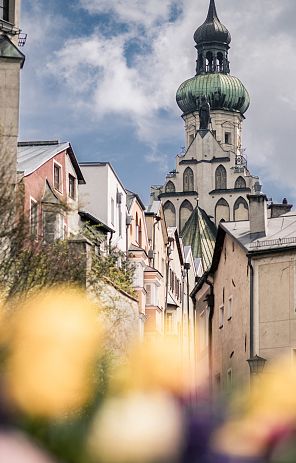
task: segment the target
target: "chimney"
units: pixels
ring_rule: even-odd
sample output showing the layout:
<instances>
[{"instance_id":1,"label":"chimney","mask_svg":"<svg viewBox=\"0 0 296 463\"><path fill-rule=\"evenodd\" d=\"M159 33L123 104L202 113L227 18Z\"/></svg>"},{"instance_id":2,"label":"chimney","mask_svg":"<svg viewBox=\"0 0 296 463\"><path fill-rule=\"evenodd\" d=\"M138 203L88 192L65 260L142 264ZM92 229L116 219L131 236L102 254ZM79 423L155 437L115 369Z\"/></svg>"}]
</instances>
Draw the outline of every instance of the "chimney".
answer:
<instances>
[{"instance_id":1,"label":"chimney","mask_svg":"<svg viewBox=\"0 0 296 463\"><path fill-rule=\"evenodd\" d=\"M262 186L258 182L254 185L255 193L248 195L249 203L249 213L250 229L250 233L252 241L267 236L267 229L268 225L267 218L267 199L266 195L262 194L261 191Z\"/></svg>"}]
</instances>

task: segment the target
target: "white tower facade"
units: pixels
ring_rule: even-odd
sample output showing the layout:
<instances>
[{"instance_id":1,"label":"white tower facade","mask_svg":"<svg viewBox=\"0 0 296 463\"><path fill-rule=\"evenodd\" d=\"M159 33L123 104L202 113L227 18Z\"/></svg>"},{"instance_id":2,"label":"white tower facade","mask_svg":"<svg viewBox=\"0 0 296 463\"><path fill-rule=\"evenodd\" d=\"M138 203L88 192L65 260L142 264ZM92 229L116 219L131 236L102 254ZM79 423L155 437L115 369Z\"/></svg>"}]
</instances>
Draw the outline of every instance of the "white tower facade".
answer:
<instances>
[{"instance_id":1,"label":"white tower facade","mask_svg":"<svg viewBox=\"0 0 296 463\"><path fill-rule=\"evenodd\" d=\"M228 58L229 45L231 41L230 33L218 18L214 0L210 0L208 15L203 25L198 28L194 35L197 51L196 76L182 83L177 92L177 103L182 111L185 124L185 149L183 154L176 156L176 169L167 176L165 185L158 187L152 187L152 195L160 198L163 204L168 226L176 226L182 236L183 228L197 206L201 209L217 224L222 220L229 221L248 220L249 210L247 195L253 192L254 186L258 179L250 174L242 147L242 125L250 102L248 92L238 78L231 76ZM209 103L210 113L204 121L204 101Z\"/></svg>"}]
</instances>

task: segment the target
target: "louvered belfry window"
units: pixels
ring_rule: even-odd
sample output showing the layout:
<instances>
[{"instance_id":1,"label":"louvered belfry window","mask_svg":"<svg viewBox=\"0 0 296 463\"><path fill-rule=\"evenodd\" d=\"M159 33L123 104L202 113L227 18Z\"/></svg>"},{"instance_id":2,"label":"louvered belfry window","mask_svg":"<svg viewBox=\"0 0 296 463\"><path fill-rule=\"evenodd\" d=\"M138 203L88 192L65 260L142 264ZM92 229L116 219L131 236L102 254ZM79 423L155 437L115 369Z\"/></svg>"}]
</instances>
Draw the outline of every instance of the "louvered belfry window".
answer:
<instances>
[{"instance_id":1,"label":"louvered belfry window","mask_svg":"<svg viewBox=\"0 0 296 463\"><path fill-rule=\"evenodd\" d=\"M0 20L9 21L9 0L0 0Z\"/></svg>"}]
</instances>

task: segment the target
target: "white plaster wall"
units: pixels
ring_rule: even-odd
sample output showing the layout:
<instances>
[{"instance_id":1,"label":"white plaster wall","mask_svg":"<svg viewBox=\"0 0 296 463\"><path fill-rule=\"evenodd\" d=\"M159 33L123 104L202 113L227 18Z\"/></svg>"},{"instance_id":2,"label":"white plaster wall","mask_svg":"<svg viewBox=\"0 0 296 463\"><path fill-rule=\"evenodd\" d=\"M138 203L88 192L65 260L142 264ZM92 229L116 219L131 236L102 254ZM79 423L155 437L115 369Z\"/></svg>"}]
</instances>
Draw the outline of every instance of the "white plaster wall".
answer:
<instances>
[{"instance_id":1,"label":"white plaster wall","mask_svg":"<svg viewBox=\"0 0 296 463\"><path fill-rule=\"evenodd\" d=\"M87 212L108 225L108 170L107 166L92 166L80 165L81 170L85 179L86 183L85 185L79 185L80 205L79 203L80 210Z\"/></svg>"},{"instance_id":2,"label":"white plaster wall","mask_svg":"<svg viewBox=\"0 0 296 463\"><path fill-rule=\"evenodd\" d=\"M80 166L87 185L80 185L80 210L87 212L103 222L112 229L115 230L112 241L113 246L126 253L126 192L115 174L109 164L97 165L82 165ZM117 191L122 194L121 210L122 216L122 234L119 233L119 220L117 206ZM114 201L114 223L112 223L111 210L111 197Z\"/></svg>"},{"instance_id":3,"label":"white plaster wall","mask_svg":"<svg viewBox=\"0 0 296 463\"><path fill-rule=\"evenodd\" d=\"M179 213L182 202L187 199L192 205L195 209L198 200L199 206L205 210L215 221L215 211L218 201L223 197L229 205L230 211L230 221L234 221L234 206L237 199L241 197L247 201L247 194L253 191L253 187L258 178L252 176L246 168L237 168L236 163L236 159L235 146L220 144L210 131L202 138L198 133L189 147L185 155L182 156L178 155L176 159L176 173L167 177L167 181L171 181L175 185L176 193L183 193L181 194L166 194L162 199L163 205L168 199L172 202L176 209L176 223L179 228ZM224 136L224 130L230 131L232 126L234 143L238 143L238 137L240 137L241 127L241 116L235 113L233 114L225 111L215 114L215 118L221 122L221 132ZM227 189L234 189L236 180L240 177L245 178L246 186L252 191L240 191L242 190L222 192L215 191L215 176L216 170L221 163L227 171ZM192 192L192 194L183 192L183 178L184 172L187 167L193 169L195 189L198 194ZM186 122L187 132L195 133L194 116L190 115L185 118Z\"/></svg>"},{"instance_id":4,"label":"white plaster wall","mask_svg":"<svg viewBox=\"0 0 296 463\"><path fill-rule=\"evenodd\" d=\"M108 168L108 195L107 202L108 200L107 209L107 223L111 228L115 229L112 241L113 246L115 246L122 251L126 253L126 193L124 188L120 183L118 179L114 174L109 165ZM111 198L114 202L114 223L112 223L111 210ZM121 193L121 204L117 204L117 192ZM119 213L121 213L121 232L120 234L119 219Z\"/></svg>"}]
</instances>

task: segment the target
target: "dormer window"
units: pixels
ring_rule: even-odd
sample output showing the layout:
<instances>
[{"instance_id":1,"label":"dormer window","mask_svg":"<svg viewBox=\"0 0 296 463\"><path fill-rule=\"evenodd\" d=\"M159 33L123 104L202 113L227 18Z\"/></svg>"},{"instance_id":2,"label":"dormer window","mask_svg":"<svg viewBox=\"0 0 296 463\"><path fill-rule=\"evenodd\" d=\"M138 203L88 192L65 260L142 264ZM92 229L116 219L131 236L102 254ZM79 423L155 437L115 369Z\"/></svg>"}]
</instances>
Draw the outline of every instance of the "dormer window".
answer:
<instances>
[{"instance_id":1,"label":"dormer window","mask_svg":"<svg viewBox=\"0 0 296 463\"><path fill-rule=\"evenodd\" d=\"M0 0L0 20L9 21L9 0Z\"/></svg>"}]
</instances>

